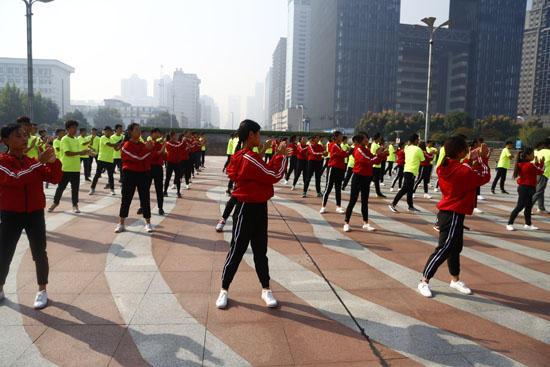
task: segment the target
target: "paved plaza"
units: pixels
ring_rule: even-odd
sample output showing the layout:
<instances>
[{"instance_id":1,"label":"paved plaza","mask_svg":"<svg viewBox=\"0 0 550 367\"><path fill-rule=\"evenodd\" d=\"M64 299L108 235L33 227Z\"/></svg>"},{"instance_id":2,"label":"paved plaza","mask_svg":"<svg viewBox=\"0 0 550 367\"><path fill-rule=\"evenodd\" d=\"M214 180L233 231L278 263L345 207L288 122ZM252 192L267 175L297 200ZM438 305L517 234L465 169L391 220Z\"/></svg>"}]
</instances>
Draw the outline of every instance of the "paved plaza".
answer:
<instances>
[{"instance_id":1,"label":"paved plaza","mask_svg":"<svg viewBox=\"0 0 550 367\"><path fill-rule=\"evenodd\" d=\"M261 288L256 275L250 250L245 256L229 292L228 309L216 310L215 303L221 284L221 272L231 237L231 219L222 234L213 230L225 205L226 176L221 169L226 157L207 157L207 169L194 178L191 190L184 190L182 200L171 190L165 204L166 216L153 215L154 234L146 234L143 220L135 213L139 206L136 193L125 233L114 234L121 198L101 189L107 178L100 179L96 196L88 196L89 182L80 184L80 214L72 214L69 189L55 213L46 214L50 266L49 307L39 312L32 308L37 285L34 266L25 235L20 240L5 288L6 298L0 302L0 366L350 366L549 366L550 353L550 216L533 215L533 223L540 231L523 231L523 213L516 222L517 232L506 231L505 224L516 201L516 184L509 178L507 188L511 195L490 195L488 185L481 189L487 200L478 204L485 214L468 217L461 260L461 277L475 294L465 296L448 287L449 275L445 263L432 281L433 299L423 298L416 289L425 262L437 244L438 234L433 228L440 193L432 193L433 199L416 198L414 203L421 213L407 213L405 199L400 204L401 214L393 214L387 207L394 195L387 184L381 189L389 198L376 200L372 189L368 209L375 232L361 230L360 204L351 220L352 232L342 232L344 214L336 214L334 201L329 202L327 214L319 215L320 201L311 190L308 198L301 199L301 187L294 191L281 182L275 186L275 196L269 204L269 260L273 291L280 307L268 310L260 297ZM49 205L55 189L46 190ZM157 206L153 189L151 197L152 207ZM346 207L349 190L342 195ZM550 188L545 199L550 207Z\"/></svg>"}]
</instances>

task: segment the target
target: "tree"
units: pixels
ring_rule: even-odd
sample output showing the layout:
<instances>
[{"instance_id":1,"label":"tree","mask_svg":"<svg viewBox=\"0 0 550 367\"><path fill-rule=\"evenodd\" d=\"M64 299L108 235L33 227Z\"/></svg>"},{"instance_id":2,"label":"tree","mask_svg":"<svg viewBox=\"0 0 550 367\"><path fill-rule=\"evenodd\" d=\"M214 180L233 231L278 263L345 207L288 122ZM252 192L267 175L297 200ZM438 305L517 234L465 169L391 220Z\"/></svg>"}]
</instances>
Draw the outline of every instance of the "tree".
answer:
<instances>
[{"instance_id":1,"label":"tree","mask_svg":"<svg viewBox=\"0 0 550 367\"><path fill-rule=\"evenodd\" d=\"M474 135L483 137L487 140L496 140L500 141L513 140L517 138L521 124L517 122L509 117L503 116L490 115L477 120L473 133Z\"/></svg>"},{"instance_id":2,"label":"tree","mask_svg":"<svg viewBox=\"0 0 550 367\"><path fill-rule=\"evenodd\" d=\"M17 117L21 116L26 114L26 100L22 92L14 85L10 85L8 82L5 87L0 91L0 127L10 123L15 123Z\"/></svg>"},{"instance_id":3,"label":"tree","mask_svg":"<svg viewBox=\"0 0 550 367\"><path fill-rule=\"evenodd\" d=\"M100 127L109 126L113 129L116 124L124 125L120 113L117 109L110 107L106 107L102 108L100 107L97 112L94 118L94 122L97 127L102 126Z\"/></svg>"},{"instance_id":4,"label":"tree","mask_svg":"<svg viewBox=\"0 0 550 367\"><path fill-rule=\"evenodd\" d=\"M167 112L161 112L160 114L154 117L148 118L145 124L146 127L159 127L170 128L171 126L171 118L172 120L172 126L177 128L178 126L179 128L177 119L175 115L171 115Z\"/></svg>"},{"instance_id":5,"label":"tree","mask_svg":"<svg viewBox=\"0 0 550 367\"><path fill-rule=\"evenodd\" d=\"M79 122L79 128L85 128L90 131L91 127L91 126L86 119L81 111L77 109L76 109L72 112L68 112L62 117L62 121L64 122L68 120L75 120Z\"/></svg>"},{"instance_id":6,"label":"tree","mask_svg":"<svg viewBox=\"0 0 550 367\"><path fill-rule=\"evenodd\" d=\"M444 117L444 121L443 125L445 130L448 132L452 132L454 133L457 129L461 127L466 128L472 128L472 120L470 116L467 112L456 111L451 113Z\"/></svg>"},{"instance_id":7,"label":"tree","mask_svg":"<svg viewBox=\"0 0 550 367\"><path fill-rule=\"evenodd\" d=\"M49 98L45 98L38 92L34 97L34 111L33 122L39 125L59 125L59 109L57 105L53 100ZM29 100L25 97L25 101Z\"/></svg>"}]
</instances>

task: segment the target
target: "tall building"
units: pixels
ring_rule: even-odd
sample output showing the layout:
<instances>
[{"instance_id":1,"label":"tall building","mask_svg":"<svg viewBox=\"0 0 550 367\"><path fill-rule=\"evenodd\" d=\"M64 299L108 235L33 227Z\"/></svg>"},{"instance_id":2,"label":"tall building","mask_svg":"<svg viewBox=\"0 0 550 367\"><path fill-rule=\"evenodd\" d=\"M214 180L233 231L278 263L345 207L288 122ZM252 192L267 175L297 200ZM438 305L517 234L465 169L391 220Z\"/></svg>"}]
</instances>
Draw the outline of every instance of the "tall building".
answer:
<instances>
[{"instance_id":1,"label":"tall building","mask_svg":"<svg viewBox=\"0 0 550 367\"><path fill-rule=\"evenodd\" d=\"M156 106L168 107L172 108L173 102L173 98L172 87L173 89L172 79L169 75L165 75L158 79L154 79L154 102Z\"/></svg>"},{"instance_id":2,"label":"tall building","mask_svg":"<svg viewBox=\"0 0 550 367\"><path fill-rule=\"evenodd\" d=\"M200 95L200 80L196 74L187 74L182 71L182 69L176 69L173 76L173 97L174 103L173 108L173 112L176 116L181 127L198 128L200 127L201 118Z\"/></svg>"},{"instance_id":3,"label":"tall building","mask_svg":"<svg viewBox=\"0 0 550 367\"><path fill-rule=\"evenodd\" d=\"M309 61L310 50L309 43L311 23L311 0L288 0L288 32L287 45L286 68L285 95L285 107L290 108L299 105L304 105L307 98L307 73Z\"/></svg>"},{"instance_id":4,"label":"tall building","mask_svg":"<svg viewBox=\"0 0 550 367\"><path fill-rule=\"evenodd\" d=\"M237 129L241 121L241 96L230 96L228 99L228 118L226 126L228 128L235 130Z\"/></svg>"},{"instance_id":5,"label":"tall building","mask_svg":"<svg viewBox=\"0 0 550 367\"><path fill-rule=\"evenodd\" d=\"M518 114L525 118L536 116L540 118L547 123L550 122L550 32L548 31L550 26L550 1L546 0L533 0L532 6L531 10L527 13L524 33L520 85L518 104Z\"/></svg>"},{"instance_id":6,"label":"tall building","mask_svg":"<svg viewBox=\"0 0 550 367\"><path fill-rule=\"evenodd\" d=\"M271 106L271 89L273 69L274 68L270 67L268 72L266 75L264 92L264 113L265 117L264 119L265 123L264 127L270 130L272 121Z\"/></svg>"},{"instance_id":7,"label":"tall building","mask_svg":"<svg viewBox=\"0 0 550 367\"><path fill-rule=\"evenodd\" d=\"M139 78L137 74L133 74L130 78L122 79L121 82L121 96L123 99L127 99L142 98L147 97L147 80Z\"/></svg>"},{"instance_id":8,"label":"tall building","mask_svg":"<svg viewBox=\"0 0 550 367\"><path fill-rule=\"evenodd\" d=\"M396 108L397 64L400 12L400 0L316 0L311 2L311 28L309 66L307 82L308 94L305 113L311 118L311 130L320 130L337 127L349 128L356 127L365 112Z\"/></svg>"},{"instance_id":9,"label":"tall building","mask_svg":"<svg viewBox=\"0 0 550 367\"><path fill-rule=\"evenodd\" d=\"M286 67L287 39L281 37L273 54L271 89L271 115L284 110L285 108L285 94L286 72Z\"/></svg>"},{"instance_id":10,"label":"tall building","mask_svg":"<svg viewBox=\"0 0 550 367\"><path fill-rule=\"evenodd\" d=\"M201 109L201 128L207 128L212 127L219 128L220 111L213 98L209 96L204 95L200 97Z\"/></svg>"},{"instance_id":11,"label":"tall building","mask_svg":"<svg viewBox=\"0 0 550 367\"><path fill-rule=\"evenodd\" d=\"M467 97L466 109L474 119L493 114L515 117L517 113L523 35L527 0L450 0L450 18L455 22L450 29L462 30L471 32Z\"/></svg>"},{"instance_id":12,"label":"tall building","mask_svg":"<svg viewBox=\"0 0 550 367\"><path fill-rule=\"evenodd\" d=\"M33 59L33 85L34 93L40 93L43 97L52 99L57 105L59 109L60 116L62 116L67 112L71 111L70 104L70 74L75 72L74 68L57 60L45 59ZM27 64L27 59L23 58L0 58L0 90L4 88L7 83L14 85L25 93L28 93Z\"/></svg>"},{"instance_id":13,"label":"tall building","mask_svg":"<svg viewBox=\"0 0 550 367\"><path fill-rule=\"evenodd\" d=\"M468 59L470 43L470 32L448 29L444 28L437 31L434 38L434 54L432 70L432 95L430 109L433 113L442 113L446 114L455 111L464 111L466 107L466 95L468 68ZM429 48L429 33L424 29L419 29L407 24L401 24L399 35L396 111L408 114L415 114L419 111L425 111L427 94L427 83Z\"/></svg>"},{"instance_id":14,"label":"tall building","mask_svg":"<svg viewBox=\"0 0 550 367\"><path fill-rule=\"evenodd\" d=\"M122 125L127 126L132 123L138 123L142 125L146 123L147 119L156 117L163 113L169 112L167 107L136 106L134 106L124 101L116 99L105 99L104 101L105 107L113 108L119 111L124 124Z\"/></svg>"},{"instance_id":15,"label":"tall building","mask_svg":"<svg viewBox=\"0 0 550 367\"><path fill-rule=\"evenodd\" d=\"M254 96L247 97L247 113L246 118L251 119L257 122L261 125L265 124L264 117L265 119L264 104L264 83L255 83L255 92Z\"/></svg>"}]
</instances>

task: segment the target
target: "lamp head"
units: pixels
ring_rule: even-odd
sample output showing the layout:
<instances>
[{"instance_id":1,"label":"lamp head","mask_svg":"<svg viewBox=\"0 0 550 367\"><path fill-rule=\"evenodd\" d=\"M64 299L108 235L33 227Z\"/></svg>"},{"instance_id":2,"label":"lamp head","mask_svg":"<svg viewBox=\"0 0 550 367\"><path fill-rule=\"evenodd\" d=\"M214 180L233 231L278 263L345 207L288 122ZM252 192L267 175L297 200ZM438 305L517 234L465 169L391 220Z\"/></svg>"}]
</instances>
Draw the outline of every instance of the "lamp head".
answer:
<instances>
[{"instance_id":1,"label":"lamp head","mask_svg":"<svg viewBox=\"0 0 550 367\"><path fill-rule=\"evenodd\" d=\"M424 23L425 23L428 27L433 28L435 23L436 19L435 17L427 17L420 20Z\"/></svg>"},{"instance_id":2,"label":"lamp head","mask_svg":"<svg viewBox=\"0 0 550 367\"><path fill-rule=\"evenodd\" d=\"M35 2L49 3L50 2L55 1L53 0L35 0Z\"/></svg>"}]
</instances>

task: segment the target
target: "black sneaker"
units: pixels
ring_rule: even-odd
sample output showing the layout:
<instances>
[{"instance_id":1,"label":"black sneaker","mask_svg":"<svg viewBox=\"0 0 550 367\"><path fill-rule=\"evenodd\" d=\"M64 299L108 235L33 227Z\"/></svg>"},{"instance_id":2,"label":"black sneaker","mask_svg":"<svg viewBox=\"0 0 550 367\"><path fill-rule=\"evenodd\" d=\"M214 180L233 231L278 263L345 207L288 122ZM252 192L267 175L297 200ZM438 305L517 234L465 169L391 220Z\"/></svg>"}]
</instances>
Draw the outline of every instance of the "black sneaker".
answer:
<instances>
[{"instance_id":1,"label":"black sneaker","mask_svg":"<svg viewBox=\"0 0 550 367\"><path fill-rule=\"evenodd\" d=\"M163 193L164 197L168 197L168 193L166 191Z\"/></svg>"},{"instance_id":2,"label":"black sneaker","mask_svg":"<svg viewBox=\"0 0 550 367\"><path fill-rule=\"evenodd\" d=\"M399 212L395 206L393 205L388 205L389 209L394 213L399 213Z\"/></svg>"},{"instance_id":3,"label":"black sneaker","mask_svg":"<svg viewBox=\"0 0 550 367\"><path fill-rule=\"evenodd\" d=\"M159 208L158 213L160 215L165 215L165 213L163 209L161 208Z\"/></svg>"},{"instance_id":4,"label":"black sneaker","mask_svg":"<svg viewBox=\"0 0 550 367\"><path fill-rule=\"evenodd\" d=\"M137 214L140 215L144 214L143 213L143 209L141 208L140 208L137 210Z\"/></svg>"},{"instance_id":5,"label":"black sneaker","mask_svg":"<svg viewBox=\"0 0 550 367\"><path fill-rule=\"evenodd\" d=\"M180 192L178 192L177 195L178 198L182 198L182 196Z\"/></svg>"},{"instance_id":6,"label":"black sneaker","mask_svg":"<svg viewBox=\"0 0 550 367\"><path fill-rule=\"evenodd\" d=\"M109 184L106 184L104 187L104 189L109 189L110 188Z\"/></svg>"},{"instance_id":7,"label":"black sneaker","mask_svg":"<svg viewBox=\"0 0 550 367\"><path fill-rule=\"evenodd\" d=\"M510 193L505 190L501 190L501 194L508 194Z\"/></svg>"},{"instance_id":8,"label":"black sneaker","mask_svg":"<svg viewBox=\"0 0 550 367\"><path fill-rule=\"evenodd\" d=\"M492 189L491 192L493 195L496 194L494 189Z\"/></svg>"},{"instance_id":9,"label":"black sneaker","mask_svg":"<svg viewBox=\"0 0 550 367\"><path fill-rule=\"evenodd\" d=\"M415 213L420 212L420 210L418 210L418 209L414 207L411 207L407 209L409 210L407 211Z\"/></svg>"}]
</instances>

